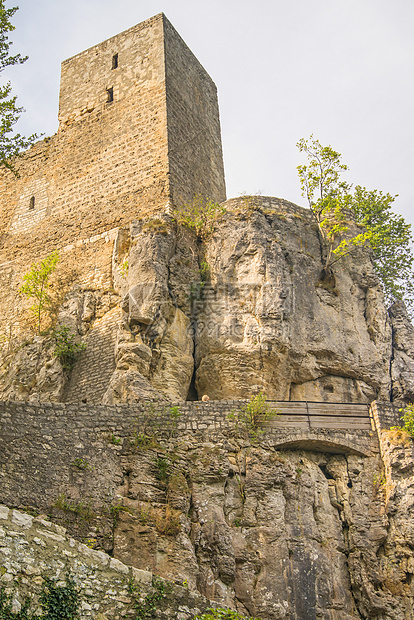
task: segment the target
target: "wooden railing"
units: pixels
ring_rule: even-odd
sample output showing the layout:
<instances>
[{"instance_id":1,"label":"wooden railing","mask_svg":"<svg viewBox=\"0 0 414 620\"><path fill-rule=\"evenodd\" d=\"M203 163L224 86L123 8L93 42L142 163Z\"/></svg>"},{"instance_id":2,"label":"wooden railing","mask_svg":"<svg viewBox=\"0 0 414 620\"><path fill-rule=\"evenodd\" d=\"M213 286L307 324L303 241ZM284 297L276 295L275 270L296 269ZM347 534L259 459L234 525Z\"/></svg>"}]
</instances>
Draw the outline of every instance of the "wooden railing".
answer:
<instances>
[{"instance_id":1,"label":"wooden railing","mask_svg":"<svg viewBox=\"0 0 414 620\"><path fill-rule=\"evenodd\" d=\"M322 428L335 430L371 430L371 424L369 412L369 404L350 404L338 403L294 401L268 401L267 403L270 408L279 414L267 423L276 428L279 426L287 428L303 428L313 429Z\"/></svg>"}]
</instances>

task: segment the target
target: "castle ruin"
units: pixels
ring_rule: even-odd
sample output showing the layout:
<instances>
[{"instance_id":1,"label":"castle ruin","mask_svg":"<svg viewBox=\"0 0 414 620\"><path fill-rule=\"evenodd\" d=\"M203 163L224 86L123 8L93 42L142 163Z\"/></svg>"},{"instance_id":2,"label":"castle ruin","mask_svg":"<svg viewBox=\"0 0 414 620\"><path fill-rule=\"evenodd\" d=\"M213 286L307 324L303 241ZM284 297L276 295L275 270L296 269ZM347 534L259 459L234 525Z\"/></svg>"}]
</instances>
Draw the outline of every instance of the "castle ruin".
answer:
<instances>
[{"instance_id":1,"label":"castle ruin","mask_svg":"<svg viewBox=\"0 0 414 620\"><path fill-rule=\"evenodd\" d=\"M16 586L13 605L18 610L28 592L38 594L44 575L61 580L70 568L81 592L81 619L118 620L133 613L134 597L126 583L132 579L145 596L157 574L175 584L159 601L158 618L190 620L213 604L271 620L413 619L414 592L413 441L392 426L400 424L401 406L414 398L414 330L401 303L388 310L369 254L361 248L334 267L335 287L322 280L321 242L309 211L273 196L226 200L216 87L162 13L63 62L57 134L38 142L17 161L18 178L7 170L0 173L0 555L0 585ZM48 324L64 326L86 347L69 370L55 354L55 340L50 330L37 334L30 323L29 301L18 293L25 273L55 249L61 258L53 279L54 306ZM221 204L222 212L202 234L175 221L172 210L200 195ZM271 416L246 427L245 407L252 394L266 393Z\"/></svg>"}]
</instances>

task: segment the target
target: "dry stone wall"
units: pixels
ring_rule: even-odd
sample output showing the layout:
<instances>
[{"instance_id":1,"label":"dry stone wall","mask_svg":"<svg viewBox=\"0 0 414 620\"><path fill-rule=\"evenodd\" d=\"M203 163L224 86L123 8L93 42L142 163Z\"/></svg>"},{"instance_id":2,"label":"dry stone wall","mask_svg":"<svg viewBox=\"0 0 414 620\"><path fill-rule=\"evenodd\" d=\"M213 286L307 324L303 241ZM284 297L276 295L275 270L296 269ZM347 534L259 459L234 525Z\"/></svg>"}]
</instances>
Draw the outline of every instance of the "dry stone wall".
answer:
<instances>
[{"instance_id":1,"label":"dry stone wall","mask_svg":"<svg viewBox=\"0 0 414 620\"><path fill-rule=\"evenodd\" d=\"M78 592L77 597L81 619L88 618L117 620L132 612L134 600L129 587L132 582L142 600L151 590L151 586L154 576L149 572L130 567L101 551L92 549L67 535L66 529L47 520L41 516L35 518L29 514L0 505L0 584L6 588L6 593L13 593L13 612L18 613L27 597L31 597L31 612L39 607L39 594L45 578L53 579L59 588L65 585L68 574L73 577ZM164 619L178 617L182 620L192 618L214 604L195 593L191 593L185 587L164 583L167 594L158 601L157 617Z\"/></svg>"}]
</instances>

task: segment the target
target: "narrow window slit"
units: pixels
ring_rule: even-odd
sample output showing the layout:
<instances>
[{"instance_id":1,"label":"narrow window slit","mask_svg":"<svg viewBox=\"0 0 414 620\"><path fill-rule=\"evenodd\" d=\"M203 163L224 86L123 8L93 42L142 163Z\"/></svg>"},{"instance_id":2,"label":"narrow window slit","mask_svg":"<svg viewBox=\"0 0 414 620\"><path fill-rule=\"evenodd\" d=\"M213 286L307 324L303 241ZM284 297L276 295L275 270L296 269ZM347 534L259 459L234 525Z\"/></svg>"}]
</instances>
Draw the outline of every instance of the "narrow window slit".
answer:
<instances>
[{"instance_id":1,"label":"narrow window slit","mask_svg":"<svg viewBox=\"0 0 414 620\"><path fill-rule=\"evenodd\" d=\"M113 87L107 89L107 103L112 102L113 102L114 98L113 91Z\"/></svg>"},{"instance_id":2,"label":"narrow window slit","mask_svg":"<svg viewBox=\"0 0 414 620\"><path fill-rule=\"evenodd\" d=\"M30 210L34 209L35 205L35 198L33 195L30 199L29 204L29 208Z\"/></svg>"},{"instance_id":3,"label":"narrow window slit","mask_svg":"<svg viewBox=\"0 0 414 620\"><path fill-rule=\"evenodd\" d=\"M112 69L114 69L118 68L118 53L117 53L112 56Z\"/></svg>"}]
</instances>

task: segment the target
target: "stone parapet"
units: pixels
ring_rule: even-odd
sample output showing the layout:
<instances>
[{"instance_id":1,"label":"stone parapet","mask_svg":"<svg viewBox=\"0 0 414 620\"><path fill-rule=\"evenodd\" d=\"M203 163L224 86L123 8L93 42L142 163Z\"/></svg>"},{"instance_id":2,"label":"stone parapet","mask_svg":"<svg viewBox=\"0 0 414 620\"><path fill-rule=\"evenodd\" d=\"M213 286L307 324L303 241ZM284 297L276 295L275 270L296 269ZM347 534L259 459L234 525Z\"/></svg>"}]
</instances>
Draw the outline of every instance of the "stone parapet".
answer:
<instances>
[{"instance_id":1,"label":"stone parapet","mask_svg":"<svg viewBox=\"0 0 414 620\"><path fill-rule=\"evenodd\" d=\"M377 432L379 433L383 430L388 430L393 426L400 426L402 421L401 404L382 402L374 401L370 407L370 415L374 421Z\"/></svg>"}]
</instances>

